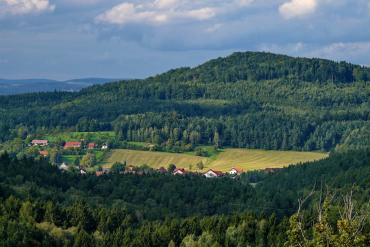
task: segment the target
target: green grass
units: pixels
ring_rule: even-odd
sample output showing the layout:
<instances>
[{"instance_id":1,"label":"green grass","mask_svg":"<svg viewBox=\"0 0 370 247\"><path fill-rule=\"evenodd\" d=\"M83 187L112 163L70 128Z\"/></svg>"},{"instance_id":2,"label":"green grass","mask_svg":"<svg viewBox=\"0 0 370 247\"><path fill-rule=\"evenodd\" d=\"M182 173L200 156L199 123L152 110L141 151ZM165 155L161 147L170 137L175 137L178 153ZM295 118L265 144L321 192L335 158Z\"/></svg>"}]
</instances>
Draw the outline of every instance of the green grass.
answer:
<instances>
[{"instance_id":1,"label":"green grass","mask_svg":"<svg viewBox=\"0 0 370 247\"><path fill-rule=\"evenodd\" d=\"M201 161L206 165L202 172L204 172L210 169L224 172L229 171L232 167L243 168L244 171L268 168L280 168L292 164L296 164L301 162L317 160L328 157L327 153L306 152L288 151L268 151L260 150L238 149L222 149L214 154L209 151L210 157L203 157L195 156L194 153L187 153L179 154L163 152L137 151L116 149L118 150L113 150L103 165L104 168L109 168L117 161L123 163L126 159L127 165L138 166L145 164L151 167L156 168L164 167L167 168L169 164L174 164L178 167L182 167L189 171L189 164L193 165L192 171L199 171L195 165ZM203 147L207 149L212 147Z\"/></svg>"},{"instance_id":2,"label":"green grass","mask_svg":"<svg viewBox=\"0 0 370 247\"><path fill-rule=\"evenodd\" d=\"M292 164L296 164L302 162L318 160L329 156L327 153L306 152L288 151L267 151L261 150L239 149L226 149L221 152L215 161L208 165L207 164L207 169L211 169L224 172L229 171L232 167L239 168L243 168L244 171L261 169L268 168L280 168Z\"/></svg>"},{"instance_id":3,"label":"green grass","mask_svg":"<svg viewBox=\"0 0 370 247\"><path fill-rule=\"evenodd\" d=\"M181 154L161 152L140 151L121 149L115 149L117 150L112 150L110 155L107 159L107 161L103 164L103 168L108 168L112 166L116 161L123 163L125 160L127 163L127 165L138 166L145 164L151 167L156 168L164 167L167 168L170 164L174 164L177 167L182 167L188 170L190 165L194 165L192 170L197 170L196 164L202 161L204 165L207 161L206 157L193 156L186 154Z\"/></svg>"},{"instance_id":4,"label":"green grass","mask_svg":"<svg viewBox=\"0 0 370 247\"><path fill-rule=\"evenodd\" d=\"M93 142L96 140L103 141L103 142L107 140L108 139L114 139L116 134L112 131L108 131L106 132L62 132L54 134L48 134L43 136L42 139L49 140L50 142L55 141L59 138L60 138L68 142L76 141L80 141L81 139L85 139L86 134L89 133L91 134L91 141Z\"/></svg>"},{"instance_id":5,"label":"green grass","mask_svg":"<svg viewBox=\"0 0 370 247\"><path fill-rule=\"evenodd\" d=\"M74 160L76 155L62 155L62 162L66 162L68 164L72 164ZM83 159L80 159L80 163L81 161ZM80 156L82 157L82 155L77 155Z\"/></svg>"},{"instance_id":6,"label":"green grass","mask_svg":"<svg viewBox=\"0 0 370 247\"><path fill-rule=\"evenodd\" d=\"M129 144L133 144L139 146L148 146L143 142L126 142Z\"/></svg>"},{"instance_id":7,"label":"green grass","mask_svg":"<svg viewBox=\"0 0 370 247\"><path fill-rule=\"evenodd\" d=\"M62 162L65 162L69 164L72 164L76 156L81 157L80 160L80 164L82 161L82 157L85 155L62 155ZM103 151L94 151L93 153L95 154L97 159L101 157L103 155Z\"/></svg>"}]
</instances>

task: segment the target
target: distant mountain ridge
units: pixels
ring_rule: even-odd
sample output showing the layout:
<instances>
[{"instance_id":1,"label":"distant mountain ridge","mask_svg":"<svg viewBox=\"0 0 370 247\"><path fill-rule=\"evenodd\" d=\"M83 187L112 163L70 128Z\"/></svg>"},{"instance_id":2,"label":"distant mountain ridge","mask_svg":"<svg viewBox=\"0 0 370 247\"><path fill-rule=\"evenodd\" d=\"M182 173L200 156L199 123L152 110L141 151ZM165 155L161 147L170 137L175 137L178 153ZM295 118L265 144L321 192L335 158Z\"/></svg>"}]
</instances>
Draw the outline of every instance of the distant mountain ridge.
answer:
<instances>
[{"instance_id":1,"label":"distant mountain ridge","mask_svg":"<svg viewBox=\"0 0 370 247\"><path fill-rule=\"evenodd\" d=\"M0 95L7 95L27 93L38 92L56 91L70 91L72 92L81 90L83 88L96 84L102 84L122 80L132 80L128 78L122 78L118 79L112 78L88 78L72 79L64 81L60 81L48 79L4 79L0 78Z\"/></svg>"}]
</instances>

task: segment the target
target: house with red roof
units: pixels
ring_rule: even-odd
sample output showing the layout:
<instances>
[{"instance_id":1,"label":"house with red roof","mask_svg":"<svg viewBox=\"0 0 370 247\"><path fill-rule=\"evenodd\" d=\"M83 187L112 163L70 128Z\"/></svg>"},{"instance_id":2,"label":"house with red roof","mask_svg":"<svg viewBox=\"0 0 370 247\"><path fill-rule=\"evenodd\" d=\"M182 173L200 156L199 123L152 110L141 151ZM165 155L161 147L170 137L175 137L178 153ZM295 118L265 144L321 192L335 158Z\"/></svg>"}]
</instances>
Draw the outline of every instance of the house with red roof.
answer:
<instances>
[{"instance_id":1,"label":"house with red roof","mask_svg":"<svg viewBox=\"0 0 370 247\"><path fill-rule=\"evenodd\" d=\"M47 140L31 140L33 141L29 144L32 146L35 145L42 146L49 145L49 141Z\"/></svg>"},{"instance_id":2,"label":"house with red roof","mask_svg":"<svg viewBox=\"0 0 370 247\"><path fill-rule=\"evenodd\" d=\"M183 171L186 169L182 168L175 168L173 172L174 175L177 171Z\"/></svg>"},{"instance_id":3,"label":"house with red roof","mask_svg":"<svg viewBox=\"0 0 370 247\"><path fill-rule=\"evenodd\" d=\"M203 174L206 178L215 178L222 177L223 175L222 171L213 171L211 168L210 170Z\"/></svg>"},{"instance_id":4,"label":"house with red roof","mask_svg":"<svg viewBox=\"0 0 370 247\"><path fill-rule=\"evenodd\" d=\"M161 168L156 171L162 173L167 174L168 172L166 169L162 168Z\"/></svg>"},{"instance_id":5,"label":"house with red roof","mask_svg":"<svg viewBox=\"0 0 370 247\"><path fill-rule=\"evenodd\" d=\"M81 146L82 143L80 142L66 142L65 147L64 145L64 149L68 149L70 147L76 148Z\"/></svg>"},{"instance_id":6,"label":"house with red roof","mask_svg":"<svg viewBox=\"0 0 370 247\"><path fill-rule=\"evenodd\" d=\"M241 168L235 168L233 167L229 172L230 175L240 175L243 171L243 169Z\"/></svg>"},{"instance_id":7,"label":"house with red roof","mask_svg":"<svg viewBox=\"0 0 370 247\"><path fill-rule=\"evenodd\" d=\"M109 174L110 173L110 169L109 171L105 170L103 171L96 171L96 175L99 176L103 175L104 174Z\"/></svg>"},{"instance_id":8,"label":"house with red roof","mask_svg":"<svg viewBox=\"0 0 370 247\"><path fill-rule=\"evenodd\" d=\"M40 154L44 156L45 158L47 156L48 152L49 151L40 151Z\"/></svg>"},{"instance_id":9,"label":"house with red roof","mask_svg":"<svg viewBox=\"0 0 370 247\"><path fill-rule=\"evenodd\" d=\"M88 149L94 149L96 146L96 144L94 143L89 143L88 145Z\"/></svg>"}]
</instances>

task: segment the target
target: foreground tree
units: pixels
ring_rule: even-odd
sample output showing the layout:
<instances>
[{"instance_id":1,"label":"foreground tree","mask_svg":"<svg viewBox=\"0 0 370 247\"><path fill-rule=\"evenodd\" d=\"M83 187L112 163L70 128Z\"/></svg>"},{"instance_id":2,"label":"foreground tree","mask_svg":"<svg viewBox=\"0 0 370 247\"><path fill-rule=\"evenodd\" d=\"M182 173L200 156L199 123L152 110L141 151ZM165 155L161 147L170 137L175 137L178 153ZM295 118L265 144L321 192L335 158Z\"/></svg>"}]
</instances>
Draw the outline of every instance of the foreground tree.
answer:
<instances>
[{"instance_id":1,"label":"foreground tree","mask_svg":"<svg viewBox=\"0 0 370 247\"><path fill-rule=\"evenodd\" d=\"M299 246L312 247L316 246L323 247L343 247L366 246L370 246L370 237L363 232L365 226L369 225L370 207L370 202L362 206L363 207L358 206L353 198L353 189L346 194L341 194L341 199L338 205L333 205L336 193L331 193L328 187L326 196L322 204L322 196L320 193L320 197L313 211L316 216L312 222L311 229L309 223L304 221L310 217L302 209L303 204L315 193L313 191L306 197L299 200L299 208L297 213L290 218L290 230L288 232L288 240L285 244L285 246ZM339 215L339 220L336 221L336 228L333 224L333 212L337 211Z\"/></svg>"}]
</instances>

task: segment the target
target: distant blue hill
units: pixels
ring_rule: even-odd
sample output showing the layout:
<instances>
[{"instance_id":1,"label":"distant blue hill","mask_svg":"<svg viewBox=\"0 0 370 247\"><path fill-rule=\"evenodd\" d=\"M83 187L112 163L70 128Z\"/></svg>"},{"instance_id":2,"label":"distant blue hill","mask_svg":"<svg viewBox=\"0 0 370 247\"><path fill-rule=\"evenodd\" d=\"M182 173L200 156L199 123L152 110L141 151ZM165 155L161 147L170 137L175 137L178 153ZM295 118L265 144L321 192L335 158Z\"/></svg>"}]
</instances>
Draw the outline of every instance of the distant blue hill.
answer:
<instances>
[{"instance_id":1,"label":"distant blue hill","mask_svg":"<svg viewBox=\"0 0 370 247\"><path fill-rule=\"evenodd\" d=\"M92 78L72 79L64 81L59 81L47 79L18 79L14 80L8 79L4 79L0 78L0 95L7 95L28 93L37 92L56 91L69 91L73 92L81 90L83 88L90 86L94 84L102 84L115 81L124 80L133 80L129 78Z\"/></svg>"}]
</instances>

